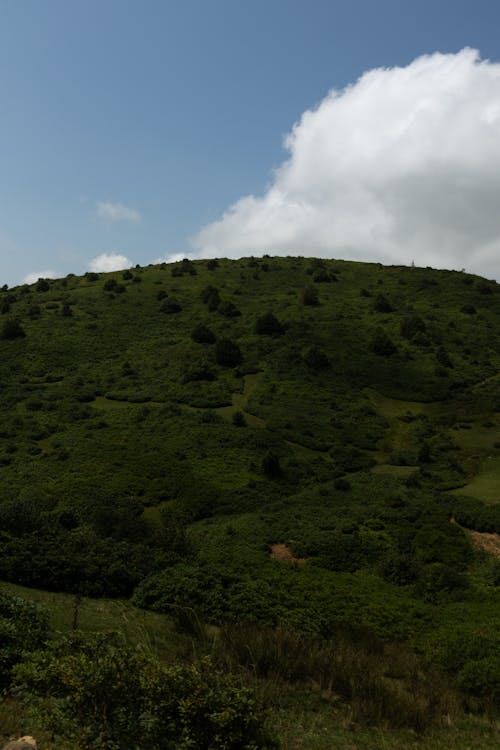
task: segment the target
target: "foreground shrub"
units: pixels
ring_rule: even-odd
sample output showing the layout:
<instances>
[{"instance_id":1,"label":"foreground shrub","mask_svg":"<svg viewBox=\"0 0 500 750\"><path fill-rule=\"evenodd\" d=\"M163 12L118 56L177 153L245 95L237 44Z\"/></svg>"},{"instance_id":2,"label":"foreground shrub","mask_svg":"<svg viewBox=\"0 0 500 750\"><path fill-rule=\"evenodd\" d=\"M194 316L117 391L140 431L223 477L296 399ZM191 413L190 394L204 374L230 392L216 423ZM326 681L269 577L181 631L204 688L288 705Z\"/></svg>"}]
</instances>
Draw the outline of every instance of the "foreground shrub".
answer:
<instances>
[{"instance_id":1,"label":"foreground shrub","mask_svg":"<svg viewBox=\"0 0 500 750\"><path fill-rule=\"evenodd\" d=\"M134 747L153 747L159 750L210 750L256 750L277 747L264 727L264 716L250 690L242 686L236 678L216 670L208 659L194 665L165 666L126 645L123 638L114 632L87 637L77 634L63 640L49 651L39 652L17 668L16 691L31 703L37 702L40 715L48 727L76 740L81 748L124 750Z\"/></svg>"},{"instance_id":2,"label":"foreground shrub","mask_svg":"<svg viewBox=\"0 0 500 750\"><path fill-rule=\"evenodd\" d=\"M0 690L9 686L13 667L19 662L25 653L40 648L48 635L48 619L46 613L39 607L25 601L19 597L0 594Z\"/></svg>"}]
</instances>

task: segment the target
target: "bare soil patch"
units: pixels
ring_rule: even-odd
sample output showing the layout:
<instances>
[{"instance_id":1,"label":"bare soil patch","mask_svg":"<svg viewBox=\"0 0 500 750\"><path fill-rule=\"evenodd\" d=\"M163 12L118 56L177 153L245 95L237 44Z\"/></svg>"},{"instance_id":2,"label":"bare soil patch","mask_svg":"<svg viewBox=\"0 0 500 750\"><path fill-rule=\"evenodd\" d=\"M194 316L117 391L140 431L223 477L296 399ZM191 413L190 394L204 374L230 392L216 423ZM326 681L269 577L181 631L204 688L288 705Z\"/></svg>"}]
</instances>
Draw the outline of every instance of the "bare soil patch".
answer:
<instances>
[{"instance_id":1,"label":"bare soil patch","mask_svg":"<svg viewBox=\"0 0 500 750\"><path fill-rule=\"evenodd\" d=\"M500 535L495 533L470 531L470 535L473 543L476 548L494 555L500 559Z\"/></svg>"},{"instance_id":2,"label":"bare soil patch","mask_svg":"<svg viewBox=\"0 0 500 750\"><path fill-rule=\"evenodd\" d=\"M292 549L283 543L276 543L270 546L270 557L277 560L290 563L303 564L306 560L303 558L298 558L294 556Z\"/></svg>"}]
</instances>

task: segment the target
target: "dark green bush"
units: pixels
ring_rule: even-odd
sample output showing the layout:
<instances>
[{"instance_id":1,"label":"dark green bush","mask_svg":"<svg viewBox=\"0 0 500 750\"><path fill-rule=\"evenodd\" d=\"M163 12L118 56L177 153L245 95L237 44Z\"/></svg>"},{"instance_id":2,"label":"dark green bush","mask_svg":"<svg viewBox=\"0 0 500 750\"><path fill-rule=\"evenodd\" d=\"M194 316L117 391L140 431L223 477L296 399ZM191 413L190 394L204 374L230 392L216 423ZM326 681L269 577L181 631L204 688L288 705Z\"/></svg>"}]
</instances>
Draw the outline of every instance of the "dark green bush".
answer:
<instances>
[{"instance_id":1,"label":"dark green bush","mask_svg":"<svg viewBox=\"0 0 500 750\"><path fill-rule=\"evenodd\" d=\"M0 338L6 340L13 340L19 338L23 338L26 336L25 332L20 323L17 319L9 318L4 322L1 331Z\"/></svg>"},{"instance_id":2,"label":"dark green bush","mask_svg":"<svg viewBox=\"0 0 500 750\"><path fill-rule=\"evenodd\" d=\"M476 309L473 305L469 304L464 304L460 309L460 311L466 314L471 315L476 314Z\"/></svg>"},{"instance_id":3,"label":"dark green bush","mask_svg":"<svg viewBox=\"0 0 500 750\"><path fill-rule=\"evenodd\" d=\"M242 357L240 349L237 343L225 338L217 340L215 356L217 364L226 367L235 367L241 363Z\"/></svg>"},{"instance_id":4,"label":"dark green bush","mask_svg":"<svg viewBox=\"0 0 500 750\"><path fill-rule=\"evenodd\" d=\"M256 333L260 335L281 336L284 332L282 325L272 312L268 312L257 319L255 327Z\"/></svg>"},{"instance_id":5,"label":"dark green bush","mask_svg":"<svg viewBox=\"0 0 500 750\"><path fill-rule=\"evenodd\" d=\"M48 280L47 279L39 278L35 288L37 292L45 292L49 290L50 288L50 284Z\"/></svg>"},{"instance_id":6,"label":"dark green bush","mask_svg":"<svg viewBox=\"0 0 500 750\"><path fill-rule=\"evenodd\" d=\"M269 450L265 455L262 462L262 468L263 472L268 478L273 479L280 477L282 472L280 463L279 458L273 451Z\"/></svg>"},{"instance_id":7,"label":"dark green bush","mask_svg":"<svg viewBox=\"0 0 500 750\"><path fill-rule=\"evenodd\" d=\"M376 299L374 305L374 310L378 312L385 313L389 313L394 311L394 307L389 301L383 294L379 294Z\"/></svg>"},{"instance_id":8,"label":"dark green bush","mask_svg":"<svg viewBox=\"0 0 500 750\"><path fill-rule=\"evenodd\" d=\"M411 315L403 318L400 325L400 334L405 338L410 340L418 333L422 333L426 331L426 326L423 320L417 315Z\"/></svg>"},{"instance_id":9,"label":"dark green bush","mask_svg":"<svg viewBox=\"0 0 500 750\"><path fill-rule=\"evenodd\" d=\"M314 286L310 285L305 287L302 291L301 296L301 300L304 306L317 306L319 303L319 298L317 289Z\"/></svg>"},{"instance_id":10,"label":"dark green bush","mask_svg":"<svg viewBox=\"0 0 500 750\"><path fill-rule=\"evenodd\" d=\"M39 607L25 601L18 597L0 593L0 691L9 686L14 666L21 661L26 654L42 647L48 635L48 617L46 612Z\"/></svg>"},{"instance_id":11,"label":"dark green bush","mask_svg":"<svg viewBox=\"0 0 500 750\"><path fill-rule=\"evenodd\" d=\"M330 365L329 359L325 352L317 346L313 346L308 348L305 352L303 356L304 361L308 367L314 370L321 370L326 368Z\"/></svg>"},{"instance_id":12,"label":"dark green bush","mask_svg":"<svg viewBox=\"0 0 500 750\"><path fill-rule=\"evenodd\" d=\"M237 317L241 316L241 312L232 301L228 300L220 302L217 309L219 313L226 317L230 318Z\"/></svg>"},{"instance_id":13,"label":"dark green bush","mask_svg":"<svg viewBox=\"0 0 500 750\"><path fill-rule=\"evenodd\" d=\"M107 633L85 638L77 634L58 643L50 650L36 654L16 669L16 692L31 703L42 698L51 698L45 715L50 728L77 740L80 748L124 750L134 747L148 747L166 750L254 750L277 747L265 726L265 716L253 694L234 677L217 671L208 659L192 665L166 666L127 646L119 634Z\"/></svg>"},{"instance_id":14,"label":"dark green bush","mask_svg":"<svg viewBox=\"0 0 500 750\"><path fill-rule=\"evenodd\" d=\"M160 312L168 314L173 314L178 313L182 311L182 306L176 301L172 299L165 299L162 303L160 307Z\"/></svg>"},{"instance_id":15,"label":"dark green bush","mask_svg":"<svg viewBox=\"0 0 500 750\"><path fill-rule=\"evenodd\" d=\"M372 351L378 355L383 356L390 356L394 354L397 350L396 346L387 334L380 328L376 333L372 345Z\"/></svg>"},{"instance_id":16,"label":"dark green bush","mask_svg":"<svg viewBox=\"0 0 500 750\"><path fill-rule=\"evenodd\" d=\"M204 325L201 324L196 326L193 330L191 334L191 338L194 342L202 344L204 343L209 344L215 343L216 339L215 335L211 329Z\"/></svg>"}]
</instances>

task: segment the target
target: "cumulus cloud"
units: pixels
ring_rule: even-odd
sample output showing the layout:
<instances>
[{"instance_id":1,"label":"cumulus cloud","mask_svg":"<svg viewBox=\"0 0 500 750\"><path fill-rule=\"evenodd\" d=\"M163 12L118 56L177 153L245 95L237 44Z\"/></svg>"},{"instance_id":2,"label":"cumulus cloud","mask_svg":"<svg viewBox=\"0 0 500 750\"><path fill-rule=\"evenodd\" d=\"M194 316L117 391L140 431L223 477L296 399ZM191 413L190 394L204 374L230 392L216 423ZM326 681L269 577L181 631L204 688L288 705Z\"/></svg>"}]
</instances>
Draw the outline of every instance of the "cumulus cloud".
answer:
<instances>
[{"instance_id":1,"label":"cumulus cloud","mask_svg":"<svg viewBox=\"0 0 500 750\"><path fill-rule=\"evenodd\" d=\"M130 268L132 266L132 262L125 256L117 253L104 253L98 256L97 256L90 261L88 267L91 272L108 272Z\"/></svg>"},{"instance_id":2,"label":"cumulus cloud","mask_svg":"<svg viewBox=\"0 0 500 750\"><path fill-rule=\"evenodd\" d=\"M137 210L118 202L99 202L96 207L97 215L101 218L113 221L126 221L137 222L141 221L141 215Z\"/></svg>"},{"instance_id":3,"label":"cumulus cloud","mask_svg":"<svg viewBox=\"0 0 500 750\"><path fill-rule=\"evenodd\" d=\"M433 54L417 58L406 67L371 69L352 85L340 91L332 89L316 108L305 112L284 141L289 157L274 173L272 182L263 196L246 195L229 208L219 220L203 228L191 241L200 257L258 255L263 253L332 256L357 260L450 267L500 277L500 208L500 64L481 60L478 51L467 48L456 54Z\"/></svg>"},{"instance_id":4,"label":"cumulus cloud","mask_svg":"<svg viewBox=\"0 0 500 750\"><path fill-rule=\"evenodd\" d=\"M173 253L171 254L166 254L165 256L157 258L153 262L154 264L169 263L174 263L182 261L182 260L190 257L190 255L185 253Z\"/></svg>"},{"instance_id":5,"label":"cumulus cloud","mask_svg":"<svg viewBox=\"0 0 500 750\"><path fill-rule=\"evenodd\" d=\"M23 283L30 284L36 283L40 278L49 279L56 278L56 273L52 270L45 270L37 272L31 272L26 275L23 279Z\"/></svg>"}]
</instances>

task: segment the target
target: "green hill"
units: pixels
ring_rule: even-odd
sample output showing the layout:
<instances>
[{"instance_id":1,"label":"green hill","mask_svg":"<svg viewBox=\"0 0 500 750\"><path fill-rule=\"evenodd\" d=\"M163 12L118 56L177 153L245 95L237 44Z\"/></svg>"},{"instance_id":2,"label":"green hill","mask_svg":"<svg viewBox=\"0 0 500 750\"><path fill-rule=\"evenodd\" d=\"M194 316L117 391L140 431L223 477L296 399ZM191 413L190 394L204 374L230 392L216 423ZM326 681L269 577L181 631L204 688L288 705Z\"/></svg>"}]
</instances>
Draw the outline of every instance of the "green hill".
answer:
<instances>
[{"instance_id":1,"label":"green hill","mask_svg":"<svg viewBox=\"0 0 500 750\"><path fill-rule=\"evenodd\" d=\"M358 632L361 644L369 631L379 644L404 643L408 653L417 652L466 696L468 710L485 711L484 700L500 695L500 562L479 549L486 534L500 531L500 285L460 272L326 260L266 257L259 259L180 262L99 275L49 280L0 292L1 445L0 450L0 578L10 583L83 596L130 598L135 605L169 615L186 607L204 622L226 627L284 628L324 643Z\"/></svg>"}]
</instances>

